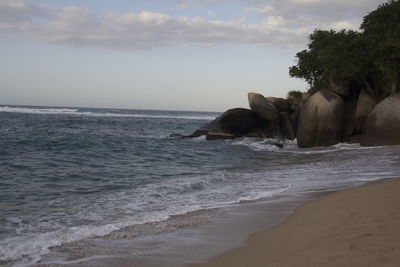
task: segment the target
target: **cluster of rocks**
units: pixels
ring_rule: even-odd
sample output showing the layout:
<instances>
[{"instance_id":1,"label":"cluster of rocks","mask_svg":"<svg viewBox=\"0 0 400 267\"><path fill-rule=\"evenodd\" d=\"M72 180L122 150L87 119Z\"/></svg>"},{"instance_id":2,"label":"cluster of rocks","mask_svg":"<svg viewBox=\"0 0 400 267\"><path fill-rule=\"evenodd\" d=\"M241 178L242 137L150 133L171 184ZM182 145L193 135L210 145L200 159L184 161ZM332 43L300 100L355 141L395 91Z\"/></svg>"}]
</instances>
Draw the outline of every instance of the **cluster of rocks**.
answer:
<instances>
[{"instance_id":1,"label":"cluster of rocks","mask_svg":"<svg viewBox=\"0 0 400 267\"><path fill-rule=\"evenodd\" d=\"M301 109L297 132L297 142L299 147L309 147L328 146L336 144L340 142L359 143L364 146L369 146L392 145L400 144L400 94L393 95L388 97L379 103L364 89L358 90L354 90L349 86L331 80L331 84L330 88L319 91L312 95L305 103Z\"/></svg>"},{"instance_id":2,"label":"cluster of rocks","mask_svg":"<svg viewBox=\"0 0 400 267\"><path fill-rule=\"evenodd\" d=\"M250 109L240 108L229 109L214 120L205 124L190 135L183 137L197 137L205 135L207 140L233 139L240 137L270 138L281 139L287 139L292 140L296 138L296 131L300 105L299 101L292 99L287 99L271 97L266 98L262 95L257 93L249 93L248 97Z\"/></svg>"},{"instance_id":3,"label":"cluster of rocks","mask_svg":"<svg viewBox=\"0 0 400 267\"><path fill-rule=\"evenodd\" d=\"M182 137L190 138L205 135L207 140L232 139L240 137L272 138L280 140L288 139L292 140L297 138L298 147L309 147L328 146L343 142L359 142L364 146L400 144L400 94L388 97L378 104L376 100L365 89L354 90L345 84L331 80L330 87L317 92L311 96L304 94L302 99L266 97L257 93L248 93L249 109L239 108L229 109L214 120L204 125L190 135Z\"/></svg>"}]
</instances>

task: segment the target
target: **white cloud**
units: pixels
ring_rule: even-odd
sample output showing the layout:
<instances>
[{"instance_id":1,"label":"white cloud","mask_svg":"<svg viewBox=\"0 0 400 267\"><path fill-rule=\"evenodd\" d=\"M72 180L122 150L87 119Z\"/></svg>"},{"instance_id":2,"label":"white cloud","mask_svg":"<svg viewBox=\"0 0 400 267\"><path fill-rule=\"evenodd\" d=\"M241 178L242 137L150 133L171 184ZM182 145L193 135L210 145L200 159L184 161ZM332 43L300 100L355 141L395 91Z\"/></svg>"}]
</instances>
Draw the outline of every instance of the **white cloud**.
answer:
<instances>
[{"instance_id":1,"label":"white cloud","mask_svg":"<svg viewBox=\"0 0 400 267\"><path fill-rule=\"evenodd\" d=\"M40 41L75 46L90 46L126 49L148 48L169 45L207 45L230 44L249 44L284 47L304 47L307 35L316 28L332 28L336 29L347 28L356 29L366 12L374 9L382 1L376 0L361 0L357 1L333 0L240 0L250 6L245 9L248 15L255 14L264 18L262 22L250 24L243 20L220 20L201 17L182 17L176 18L166 14L147 11L136 13L114 14L116 13L99 14L87 9L76 7L52 8L32 4L24 0L0 0L0 30L13 30L32 35ZM183 0L178 3L187 6L194 3L201 4L209 4L225 0Z\"/></svg>"},{"instance_id":2,"label":"white cloud","mask_svg":"<svg viewBox=\"0 0 400 267\"><path fill-rule=\"evenodd\" d=\"M356 1L340 0L282 0L278 1L270 0L241 0L251 5L245 9L248 13L252 13L264 17L266 24L270 27L281 30L286 29L290 30L289 33L296 30L307 33L307 35L317 28L322 29L332 29L336 30L347 29L358 30L363 17L369 12L377 8L377 6L386 0L360 0Z\"/></svg>"},{"instance_id":3,"label":"white cloud","mask_svg":"<svg viewBox=\"0 0 400 267\"><path fill-rule=\"evenodd\" d=\"M48 17L49 15L47 8L44 6L31 4L23 0L0 0L0 21L3 23L9 23L24 22L29 21L34 17Z\"/></svg>"},{"instance_id":4,"label":"white cloud","mask_svg":"<svg viewBox=\"0 0 400 267\"><path fill-rule=\"evenodd\" d=\"M39 13L31 12L25 12L26 20L4 21L0 17L0 29L17 29L21 32L29 34L42 41L49 43L56 43L74 46L93 46L125 49L146 48L167 45L206 45L229 44L251 44L271 46L282 46L289 47L303 42L305 37L295 32L290 33L269 27L264 24L246 24L242 21L231 21L211 20L201 17L186 17L174 18L166 14L147 11L136 13L117 14L111 13L100 15L89 10L76 7L65 7L54 13L52 18L41 21L31 21L32 17L37 17ZM20 0L20 4L26 3Z\"/></svg>"}]
</instances>

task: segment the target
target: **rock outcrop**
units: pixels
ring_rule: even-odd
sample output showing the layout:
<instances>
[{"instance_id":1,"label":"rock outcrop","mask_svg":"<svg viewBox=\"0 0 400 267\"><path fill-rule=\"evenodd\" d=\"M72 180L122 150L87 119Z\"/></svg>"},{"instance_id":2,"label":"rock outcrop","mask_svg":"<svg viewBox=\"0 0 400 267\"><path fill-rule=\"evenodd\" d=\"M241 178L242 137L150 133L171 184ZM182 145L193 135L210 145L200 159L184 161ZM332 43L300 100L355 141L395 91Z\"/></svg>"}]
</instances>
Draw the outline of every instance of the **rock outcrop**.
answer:
<instances>
[{"instance_id":1,"label":"rock outcrop","mask_svg":"<svg viewBox=\"0 0 400 267\"><path fill-rule=\"evenodd\" d=\"M253 111L248 109L241 108L229 109L216 119L208 124L203 125L200 129L196 130L191 136L194 137L199 134L202 135L206 135L206 140L232 139L236 137L246 136L247 134L252 133L256 135L262 136L261 129L265 128L266 122Z\"/></svg>"},{"instance_id":2,"label":"rock outcrop","mask_svg":"<svg viewBox=\"0 0 400 267\"><path fill-rule=\"evenodd\" d=\"M393 145L400 145L400 93L395 94L397 95L390 96L386 98L381 102L375 106L368 116L365 122L365 130L362 137L361 141L361 145L368 146Z\"/></svg>"},{"instance_id":3,"label":"rock outcrop","mask_svg":"<svg viewBox=\"0 0 400 267\"><path fill-rule=\"evenodd\" d=\"M291 105L289 101L285 99L281 98L271 97L267 97L266 100L274 105L279 112L285 112L290 113L291 111Z\"/></svg>"},{"instance_id":4,"label":"rock outcrop","mask_svg":"<svg viewBox=\"0 0 400 267\"><path fill-rule=\"evenodd\" d=\"M248 99L250 108L255 112L262 118L267 121L271 123L279 123L280 119L280 117L279 113L277 109L273 104L266 100L266 99L263 95L256 93L248 93Z\"/></svg>"},{"instance_id":5,"label":"rock outcrop","mask_svg":"<svg viewBox=\"0 0 400 267\"><path fill-rule=\"evenodd\" d=\"M220 120L221 116L220 116L215 119L214 120L203 125L198 129L191 134L192 135L185 136L183 137L192 138L202 136L208 134L210 130L215 129L221 128L220 125Z\"/></svg>"},{"instance_id":6,"label":"rock outcrop","mask_svg":"<svg viewBox=\"0 0 400 267\"><path fill-rule=\"evenodd\" d=\"M260 128L264 126L265 122L262 118L257 115L254 111L248 109L240 108L234 108L236 109L231 109L222 114L219 121L220 127L226 131L235 135L236 136L240 136L245 134L251 130L255 128Z\"/></svg>"},{"instance_id":7,"label":"rock outcrop","mask_svg":"<svg viewBox=\"0 0 400 267\"><path fill-rule=\"evenodd\" d=\"M298 147L312 147L333 145L341 141L343 125L344 103L343 99L338 95L328 90L324 89L311 96L305 103L301 110L299 120L297 134Z\"/></svg>"},{"instance_id":8,"label":"rock outcrop","mask_svg":"<svg viewBox=\"0 0 400 267\"><path fill-rule=\"evenodd\" d=\"M305 93L300 97L284 99L273 97L266 98L262 95L257 93L248 93L249 105L251 109L237 108L228 110L214 120L203 125L189 136L171 135L171 137L184 138L206 135L206 140L231 139L241 137L285 139L292 140L296 138L299 147L309 147L328 146L343 142L358 142L362 139L362 145L396 144L400 142L400 114L400 96L389 98L376 107L376 101L363 89L358 96L358 89L353 89L346 83L330 79L326 89L317 92L311 96ZM363 139L360 135L365 132Z\"/></svg>"},{"instance_id":9,"label":"rock outcrop","mask_svg":"<svg viewBox=\"0 0 400 267\"><path fill-rule=\"evenodd\" d=\"M296 134L294 129L293 124L288 113L286 112L280 112L281 120L280 126L281 128L282 136L285 140L286 139L292 140L296 138Z\"/></svg>"},{"instance_id":10,"label":"rock outcrop","mask_svg":"<svg viewBox=\"0 0 400 267\"><path fill-rule=\"evenodd\" d=\"M355 132L359 134L363 132L365 129L365 122L368 116L373 109L376 105L377 103L375 99L364 89L362 91L361 89L358 99L356 109L354 122L355 126Z\"/></svg>"},{"instance_id":11,"label":"rock outcrop","mask_svg":"<svg viewBox=\"0 0 400 267\"><path fill-rule=\"evenodd\" d=\"M206 139L207 141L220 140L234 139L236 137L231 133L227 132L222 129L212 129L214 130L210 130L206 136Z\"/></svg>"}]
</instances>

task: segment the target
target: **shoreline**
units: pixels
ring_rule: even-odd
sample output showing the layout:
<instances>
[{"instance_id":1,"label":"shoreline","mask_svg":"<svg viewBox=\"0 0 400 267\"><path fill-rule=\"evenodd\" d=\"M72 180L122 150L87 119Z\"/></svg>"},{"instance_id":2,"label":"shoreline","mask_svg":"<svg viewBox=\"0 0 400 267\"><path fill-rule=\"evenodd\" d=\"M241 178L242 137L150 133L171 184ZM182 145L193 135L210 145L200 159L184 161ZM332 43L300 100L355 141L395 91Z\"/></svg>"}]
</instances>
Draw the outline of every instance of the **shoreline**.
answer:
<instances>
[{"instance_id":1,"label":"shoreline","mask_svg":"<svg viewBox=\"0 0 400 267\"><path fill-rule=\"evenodd\" d=\"M304 203L295 209L294 213L281 223L276 226L251 235L243 246L219 255L204 263L187 265L191 267L253 266L281 267L294 266L385 266L396 267L400 266L400 227L400 178L392 178L373 182L353 188L338 191Z\"/></svg>"},{"instance_id":2,"label":"shoreline","mask_svg":"<svg viewBox=\"0 0 400 267\"><path fill-rule=\"evenodd\" d=\"M181 227L173 227L174 231L162 231L153 235L137 236L136 229L124 228L104 237L98 237L62 245L60 251L83 251L86 256L73 259L73 255L68 256L65 261L54 260L52 253L45 255L42 260L32 266L53 266L141 266L145 267L162 266L170 267L189 266L259 266L253 262L248 265L231 265L234 263L224 263L220 265L213 265L216 260L227 255L232 254L248 245L249 240L263 232L273 230L280 227L297 214L302 207L338 193L371 185L383 183L394 178L384 178L386 179L356 184L350 187L320 189L316 191L304 191L289 195L270 198L260 202L241 203L227 207L194 212L183 215L174 216L169 220L160 223L168 226L176 224L181 225L182 219L186 222ZM102 253L104 248L111 246L118 246L118 251L123 253ZM198 221L199 215L206 220L202 222ZM151 229L151 224L141 226ZM99 251L102 255L97 254Z\"/></svg>"},{"instance_id":3,"label":"shoreline","mask_svg":"<svg viewBox=\"0 0 400 267\"><path fill-rule=\"evenodd\" d=\"M103 237L96 237L65 244L60 247L53 248L51 253L44 255L41 261L32 265L37 267L52 266L163 266L169 267L184 266L194 262L198 263L222 253L241 246L251 234L264 229L266 225L272 227L284 221L300 204L331 192L326 192L301 193L297 195L279 196L260 201L239 203L235 205L207 210L202 210L174 216L164 222L150 223L123 228ZM96 252L105 252L97 249L99 244L104 248L112 245L117 247L121 255L112 253L101 256L95 256ZM69 250L68 261L52 260L53 256L61 250L65 252ZM73 254L78 251L83 254L88 253L88 256L75 258ZM138 227L147 230L144 235L137 235ZM158 232L159 227L165 228Z\"/></svg>"}]
</instances>

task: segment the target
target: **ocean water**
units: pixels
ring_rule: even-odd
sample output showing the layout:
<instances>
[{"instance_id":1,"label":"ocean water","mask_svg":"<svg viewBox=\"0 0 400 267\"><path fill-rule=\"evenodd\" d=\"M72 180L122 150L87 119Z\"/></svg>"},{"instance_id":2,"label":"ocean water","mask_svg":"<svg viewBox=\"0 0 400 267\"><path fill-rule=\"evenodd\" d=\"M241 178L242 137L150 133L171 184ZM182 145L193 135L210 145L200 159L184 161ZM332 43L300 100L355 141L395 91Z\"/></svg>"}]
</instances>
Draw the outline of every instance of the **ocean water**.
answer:
<instances>
[{"instance_id":1,"label":"ocean water","mask_svg":"<svg viewBox=\"0 0 400 267\"><path fill-rule=\"evenodd\" d=\"M124 228L167 220L176 215L233 205L249 201L266 200L276 196L345 188L375 180L400 176L400 147L384 147L364 148L356 144L341 144L330 147L307 149L297 148L295 141L283 142L284 148L276 147L261 139L242 139L208 142L202 137L191 139L169 138L170 133L188 134L219 115L218 113L198 112L103 109L12 106L0 105L0 264L15 265L27 265L40 261L53 247L98 236L104 236Z\"/></svg>"}]
</instances>

